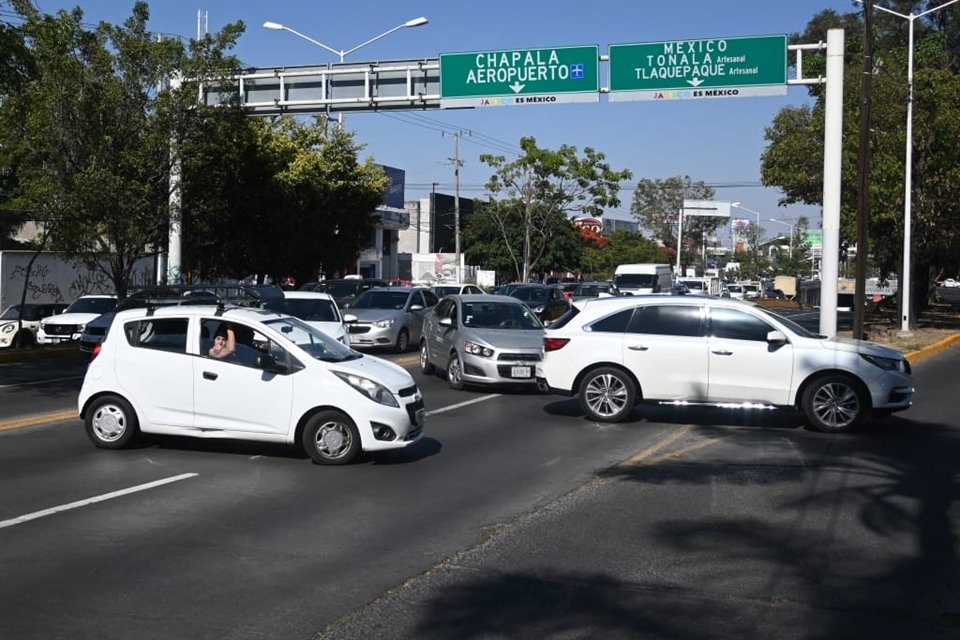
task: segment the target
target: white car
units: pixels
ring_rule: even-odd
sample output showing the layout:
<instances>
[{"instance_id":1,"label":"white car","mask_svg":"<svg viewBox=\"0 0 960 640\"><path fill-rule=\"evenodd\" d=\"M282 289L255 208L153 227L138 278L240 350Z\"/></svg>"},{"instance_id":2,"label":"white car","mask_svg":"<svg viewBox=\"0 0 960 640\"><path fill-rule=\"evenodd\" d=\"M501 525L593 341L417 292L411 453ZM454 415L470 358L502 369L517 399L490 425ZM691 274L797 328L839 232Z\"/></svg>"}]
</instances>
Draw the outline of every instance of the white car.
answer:
<instances>
[{"instance_id":1,"label":"white car","mask_svg":"<svg viewBox=\"0 0 960 640\"><path fill-rule=\"evenodd\" d=\"M960 282L953 278L949 278L943 281L942 286L948 288L960 288Z\"/></svg>"},{"instance_id":2,"label":"white car","mask_svg":"<svg viewBox=\"0 0 960 640\"><path fill-rule=\"evenodd\" d=\"M200 305L136 308L118 312L104 341L95 347L77 403L89 437L98 448L115 449L130 445L140 433L209 438L225 438L300 445L316 464L336 465L349 463L362 451L372 452L408 447L421 439L425 412L421 392L406 369L382 359L358 353L297 318L261 309ZM229 326L235 338L235 352L220 359L211 356L212 340Z\"/></svg>"},{"instance_id":3,"label":"white car","mask_svg":"<svg viewBox=\"0 0 960 640\"><path fill-rule=\"evenodd\" d=\"M0 349L26 346L34 343L42 319L62 312L68 305L60 303L27 303L22 306L18 304L7 307L0 316Z\"/></svg>"},{"instance_id":4,"label":"white car","mask_svg":"<svg viewBox=\"0 0 960 640\"><path fill-rule=\"evenodd\" d=\"M294 316L315 327L345 345L349 342L347 329L340 310L335 300L330 294L311 291L284 291L283 299L270 301L263 304L263 308Z\"/></svg>"},{"instance_id":5,"label":"white car","mask_svg":"<svg viewBox=\"0 0 960 640\"><path fill-rule=\"evenodd\" d=\"M723 289L721 296L734 299L743 300L745 296L745 294L743 286L739 284L728 284Z\"/></svg>"},{"instance_id":6,"label":"white car","mask_svg":"<svg viewBox=\"0 0 960 640\"><path fill-rule=\"evenodd\" d=\"M87 323L101 315L112 311L117 303L117 297L110 295L86 295L76 299L60 314L42 320L35 340L39 344L55 344L71 341L78 341L85 328Z\"/></svg>"},{"instance_id":7,"label":"white car","mask_svg":"<svg viewBox=\"0 0 960 640\"><path fill-rule=\"evenodd\" d=\"M434 284L431 288L438 298L442 298L448 295L484 294L484 291L478 286L474 284L464 283L451 283L445 282Z\"/></svg>"},{"instance_id":8,"label":"white car","mask_svg":"<svg viewBox=\"0 0 960 640\"><path fill-rule=\"evenodd\" d=\"M826 432L846 432L855 429L871 410L883 416L912 406L911 367L901 352L866 341L818 336L791 321L754 304L720 298L684 296L639 296L590 300L574 303L577 310L544 332L544 358L536 369L540 389L579 397L582 410L592 421L613 422L625 419L639 401L686 405L699 404L737 408L794 407L802 411L813 428Z\"/></svg>"}]
</instances>

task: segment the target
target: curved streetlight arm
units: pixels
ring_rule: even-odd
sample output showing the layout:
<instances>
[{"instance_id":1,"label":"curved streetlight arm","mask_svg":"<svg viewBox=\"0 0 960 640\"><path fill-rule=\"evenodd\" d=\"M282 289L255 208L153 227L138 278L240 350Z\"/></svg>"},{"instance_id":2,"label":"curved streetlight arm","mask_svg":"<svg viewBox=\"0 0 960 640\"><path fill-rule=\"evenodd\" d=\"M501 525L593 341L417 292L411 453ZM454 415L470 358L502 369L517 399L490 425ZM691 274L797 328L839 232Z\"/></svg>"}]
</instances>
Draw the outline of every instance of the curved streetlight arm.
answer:
<instances>
[{"instance_id":1,"label":"curved streetlight arm","mask_svg":"<svg viewBox=\"0 0 960 640\"><path fill-rule=\"evenodd\" d=\"M282 30L287 31L308 41L332 53L341 57L341 63L345 54L345 53L334 49L310 37L284 25L274 22L268 21L263 23L263 27L272 30Z\"/></svg>"},{"instance_id":2,"label":"curved streetlight arm","mask_svg":"<svg viewBox=\"0 0 960 640\"><path fill-rule=\"evenodd\" d=\"M344 57L390 34L403 28L420 26L428 23L428 20L424 17L420 17L408 21L370 39L346 51L338 53L340 54L342 63Z\"/></svg>"}]
</instances>

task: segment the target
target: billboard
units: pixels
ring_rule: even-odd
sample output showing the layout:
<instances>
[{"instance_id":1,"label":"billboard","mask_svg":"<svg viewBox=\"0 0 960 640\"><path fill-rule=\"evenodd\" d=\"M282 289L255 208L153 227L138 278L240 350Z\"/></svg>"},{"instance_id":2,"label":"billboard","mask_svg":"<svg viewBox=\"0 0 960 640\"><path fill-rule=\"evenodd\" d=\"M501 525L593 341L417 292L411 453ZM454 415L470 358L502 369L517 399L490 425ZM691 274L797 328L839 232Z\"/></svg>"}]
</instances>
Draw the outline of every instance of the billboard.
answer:
<instances>
[{"instance_id":1,"label":"billboard","mask_svg":"<svg viewBox=\"0 0 960 640\"><path fill-rule=\"evenodd\" d=\"M385 193L383 204L389 207L400 209L404 209L405 175L405 170L383 165L377 165L383 170L389 181L387 189Z\"/></svg>"}]
</instances>

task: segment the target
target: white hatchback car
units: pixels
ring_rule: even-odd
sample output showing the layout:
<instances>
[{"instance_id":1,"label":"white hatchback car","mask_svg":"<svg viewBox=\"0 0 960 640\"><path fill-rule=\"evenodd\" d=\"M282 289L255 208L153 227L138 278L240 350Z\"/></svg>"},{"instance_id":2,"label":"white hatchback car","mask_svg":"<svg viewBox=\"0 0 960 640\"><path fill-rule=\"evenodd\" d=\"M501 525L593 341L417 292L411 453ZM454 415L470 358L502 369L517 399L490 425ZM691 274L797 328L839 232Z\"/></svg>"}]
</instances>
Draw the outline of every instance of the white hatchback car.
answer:
<instances>
[{"instance_id":1,"label":"white hatchback car","mask_svg":"<svg viewBox=\"0 0 960 640\"><path fill-rule=\"evenodd\" d=\"M582 410L592 421L613 422L625 419L638 401L747 408L794 407L802 410L812 428L826 432L853 431L870 411L883 415L909 408L912 400L911 367L901 352L865 341L818 336L791 321L754 304L720 298L681 296L637 296L589 300L575 303L575 309L545 331L543 359L536 369L540 389L579 397Z\"/></svg>"},{"instance_id":2,"label":"white hatchback car","mask_svg":"<svg viewBox=\"0 0 960 640\"><path fill-rule=\"evenodd\" d=\"M295 317L251 308L199 305L133 309L117 313L107 337L95 348L77 403L89 437L97 447L114 449L129 445L139 433L299 444L317 464L347 464L362 451L377 451L407 447L421 439L425 412L421 393L408 371L386 360L358 353ZM210 345L229 326L235 337L235 351L223 359L211 357Z\"/></svg>"},{"instance_id":3,"label":"white hatchback car","mask_svg":"<svg viewBox=\"0 0 960 640\"><path fill-rule=\"evenodd\" d=\"M111 312L117 304L117 297L112 295L85 295L76 299L60 314L42 320L36 336L36 343L41 344L56 344L64 342L79 340L88 322L105 313Z\"/></svg>"}]
</instances>

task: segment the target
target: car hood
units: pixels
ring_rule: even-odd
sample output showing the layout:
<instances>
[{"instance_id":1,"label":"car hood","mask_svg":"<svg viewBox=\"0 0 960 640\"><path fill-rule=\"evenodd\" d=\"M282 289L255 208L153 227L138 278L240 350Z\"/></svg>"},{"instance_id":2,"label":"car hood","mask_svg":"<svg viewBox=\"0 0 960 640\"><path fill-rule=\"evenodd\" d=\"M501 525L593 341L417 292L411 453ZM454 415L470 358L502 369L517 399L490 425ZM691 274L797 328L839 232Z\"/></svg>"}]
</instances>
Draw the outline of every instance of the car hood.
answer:
<instances>
[{"instance_id":1,"label":"car hood","mask_svg":"<svg viewBox=\"0 0 960 640\"><path fill-rule=\"evenodd\" d=\"M499 349L542 349L544 332L542 329L521 330L513 329L485 329L479 330L469 329L462 332L463 339L473 342L481 343Z\"/></svg>"},{"instance_id":2,"label":"car hood","mask_svg":"<svg viewBox=\"0 0 960 640\"><path fill-rule=\"evenodd\" d=\"M341 337L346 335L346 330L341 322L336 322L306 321L307 324L319 330L329 336L336 338Z\"/></svg>"},{"instance_id":3,"label":"car hood","mask_svg":"<svg viewBox=\"0 0 960 640\"><path fill-rule=\"evenodd\" d=\"M903 353L892 348L867 341L841 337L834 337L820 340L821 344L824 348L852 353L860 353L887 358L899 358L903 357Z\"/></svg>"},{"instance_id":4,"label":"car hood","mask_svg":"<svg viewBox=\"0 0 960 640\"><path fill-rule=\"evenodd\" d=\"M348 308L342 311L344 315L353 315L357 317L359 322L370 323L388 319L402 319L406 317L407 312L403 310L381 309L360 309Z\"/></svg>"},{"instance_id":5,"label":"car hood","mask_svg":"<svg viewBox=\"0 0 960 640\"><path fill-rule=\"evenodd\" d=\"M96 318L102 314L84 313L69 313L65 314L59 314L45 319L40 323L45 326L50 324L57 325L74 325L85 324Z\"/></svg>"},{"instance_id":6,"label":"car hood","mask_svg":"<svg viewBox=\"0 0 960 640\"><path fill-rule=\"evenodd\" d=\"M369 378L385 386L392 392L397 392L402 389L415 385L414 379L408 371L402 367L384 359L374 356L364 355L358 359L328 364L330 370L354 374Z\"/></svg>"}]
</instances>

